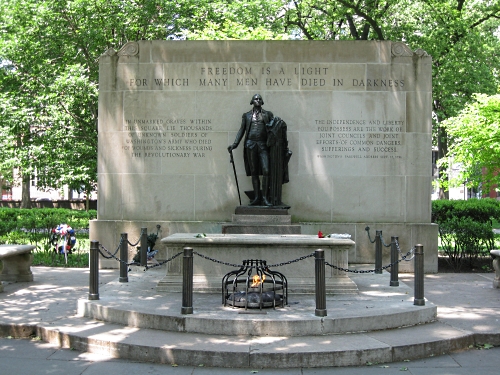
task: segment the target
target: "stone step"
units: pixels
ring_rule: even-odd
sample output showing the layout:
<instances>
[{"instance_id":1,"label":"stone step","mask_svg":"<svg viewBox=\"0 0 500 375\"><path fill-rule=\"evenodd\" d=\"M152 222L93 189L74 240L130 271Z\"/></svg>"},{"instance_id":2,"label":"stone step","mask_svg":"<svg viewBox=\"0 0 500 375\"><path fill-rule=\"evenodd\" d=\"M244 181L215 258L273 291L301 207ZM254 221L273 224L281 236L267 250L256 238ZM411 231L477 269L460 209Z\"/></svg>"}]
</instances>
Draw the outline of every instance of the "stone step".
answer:
<instances>
[{"instance_id":1,"label":"stone step","mask_svg":"<svg viewBox=\"0 0 500 375\"><path fill-rule=\"evenodd\" d=\"M244 224L261 225L265 224L270 225L291 225L292 223L291 219L291 215L242 215L232 214L232 224Z\"/></svg>"},{"instance_id":2,"label":"stone step","mask_svg":"<svg viewBox=\"0 0 500 375\"><path fill-rule=\"evenodd\" d=\"M49 324L39 325L36 334L43 340L62 347L136 361L183 365L258 369L263 368L317 367L336 366L358 366L370 363L385 363L429 357L467 348L474 343L474 335L439 322L400 329L353 334L293 337L281 336L240 336L206 335L195 333L167 332L153 329L144 329L92 320L81 317L73 317Z\"/></svg>"}]
</instances>

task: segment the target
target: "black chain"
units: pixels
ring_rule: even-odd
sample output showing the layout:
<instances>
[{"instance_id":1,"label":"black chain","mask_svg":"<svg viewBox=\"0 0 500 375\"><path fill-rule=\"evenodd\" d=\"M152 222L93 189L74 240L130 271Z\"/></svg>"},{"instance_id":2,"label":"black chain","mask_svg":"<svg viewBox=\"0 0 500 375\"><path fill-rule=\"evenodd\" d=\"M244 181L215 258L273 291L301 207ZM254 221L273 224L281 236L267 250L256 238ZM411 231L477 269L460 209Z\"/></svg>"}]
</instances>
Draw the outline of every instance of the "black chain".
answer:
<instances>
[{"instance_id":1,"label":"black chain","mask_svg":"<svg viewBox=\"0 0 500 375\"><path fill-rule=\"evenodd\" d=\"M140 243L142 235L143 235L144 231L142 228L141 231L140 236L136 243L132 244L129 240L127 240L128 244L132 247L134 247L138 245Z\"/></svg>"},{"instance_id":2,"label":"black chain","mask_svg":"<svg viewBox=\"0 0 500 375\"><path fill-rule=\"evenodd\" d=\"M233 264L229 263L220 261L215 259L199 253L195 251L193 251L193 254L197 255L207 260L209 260L213 262L236 268L241 268L246 267L248 266Z\"/></svg>"},{"instance_id":3,"label":"black chain","mask_svg":"<svg viewBox=\"0 0 500 375\"><path fill-rule=\"evenodd\" d=\"M325 261L325 265L327 265L337 270L345 272L358 273L364 274L365 273L372 273L384 270L393 266L394 265L399 263L404 260L413 252L414 252L414 249L411 249L407 254L402 256L402 258L396 261L395 262L377 269L369 270L351 270L346 268L338 267L329 263Z\"/></svg>"},{"instance_id":4,"label":"black chain","mask_svg":"<svg viewBox=\"0 0 500 375\"><path fill-rule=\"evenodd\" d=\"M99 249L99 252L104 258L109 259L113 258L114 259L121 263L126 265L127 267L131 265L137 265L137 263L135 262L128 263L125 261L115 256L116 252L113 254L103 246L101 244L101 248L109 254L111 256L107 256L102 253L101 249Z\"/></svg>"},{"instance_id":5,"label":"black chain","mask_svg":"<svg viewBox=\"0 0 500 375\"><path fill-rule=\"evenodd\" d=\"M407 256L411 253L413 254L411 258L407 259L406 258L404 255L403 258L406 261L410 261L414 258L415 254L415 247L414 247L405 255ZM396 239L395 244L396 242L396 247L399 253L402 255L402 253L398 242Z\"/></svg>"},{"instance_id":6,"label":"black chain","mask_svg":"<svg viewBox=\"0 0 500 375\"><path fill-rule=\"evenodd\" d=\"M217 263L236 268L245 268L243 267L252 268L256 268L256 266L244 265L230 264L232 263L223 262L199 253L193 250L193 254L195 254L203 258L211 261ZM292 260L285 262L270 265L265 266L271 268L279 267L297 262L301 261L310 257L314 257L315 253L311 253L311 254Z\"/></svg>"},{"instance_id":7,"label":"black chain","mask_svg":"<svg viewBox=\"0 0 500 375\"><path fill-rule=\"evenodd\" d=\"M144 271L146 271L150 269L162 266L162 265L167 263L171 261L180 255L184 253L183 252L179 252L170 258L159 263L155 264L151 266L147 266L146 264Z\"/></svg>"},{"instance_id":8,"label":"black chain","mask_svg":"<svg viewBox=\"0 0 500 375\"><path fill-rule=\"evenodd\" d=\"M139 240L135 243L134 244L132 243L128 240L127 241L129 246L134 247L138 245L140 243L141 239L139 237Z\"/></svg>"},{"instance_id":9,"label":"black chain","mask_svg":"<svg viewBox=\"0 0 500 375\"><path fill-rule=\"evenodd\" d=\"M371 238L369 229L370 230L371 229L367 226L368 227L365 227L366 232L367 230L368 237L370 242L373 243L376 241L374 239L372 242Z\"/></svg>"},{"instance_id":10,"label":"black chain","mask_svg":"<svg viewBox=\"0 0 500 375\"><path fill-rule=\"evenodd\" d=\"M367 230L368 237L370 242L373 243L377 240L376 239L374 240L371 239L370 233L370 229L367 225L367 227L365 227L366 232ZM384 240L383 239L382 235L380 236L381 240L381 242L385 247L389 247L392 245L390 244L385 244Z\"/></svg>"},{"instance_id":11,"label":"black chain","mask_svg":"<svg viewBox=\"0 0 500 375\"><path fill-rule=\"evenodd\" d=\"M289 261L267 266L270 268L280 267L286 265L301 261L308 258L316 256L314 252L310 254L290 261Z\"/></svg>"},{"instance_id":12,"label":"black chain","mask_svg":"<svg viewBox=\"0 0 500 375\"><path fill-rule=\"evenodd\" d=\"M389 245L385 244L385 243L383 239L383 238L382 234L380 237L381 239L381 243L386 247L390 247L391 245L392 244L387 244Z\"/></svg>"}]
</instances>

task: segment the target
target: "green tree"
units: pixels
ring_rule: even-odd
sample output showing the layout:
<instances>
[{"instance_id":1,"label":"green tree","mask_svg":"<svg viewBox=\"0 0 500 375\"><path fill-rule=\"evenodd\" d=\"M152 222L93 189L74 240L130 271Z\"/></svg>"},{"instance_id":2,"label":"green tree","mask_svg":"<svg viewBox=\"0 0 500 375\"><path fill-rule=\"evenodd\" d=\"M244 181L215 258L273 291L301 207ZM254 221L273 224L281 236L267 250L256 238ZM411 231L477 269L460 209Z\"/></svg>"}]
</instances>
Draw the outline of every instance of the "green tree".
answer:
<instances>
[{"instance_id":1,"label":"green tree","mask_svg":"<svg viewBox=\"0 0 500 375\"><path fill-rule=\"evenodd\" d=\"M444 159L448 161L445 166L449 168L449 163L457 163L461 165L460 174L449 182L456 185L461 185L465 182L471 187L482 185L487 191L492 187L500 185L500 177L498 173L500 169L500 95L488 96L484 94L474 95L475 100L467 105L456 117L449 118L442 123L452 140L449 150L450 159Z\"/></svg>"},{"instance_id":2,"label":"green tree","mask_svg":"<svg viewBox=\"0 0 500 375\"><path fill-rule=\"evenodd\" d=\"M341 0L333 2L314 0L295 0L291 4L284 19L288 27L295 27L297 32L308 39L371 39L404 41L413 49L422 48L433 57L433 106L434 136L439 152L439 157L443 158L447 155L449 138L445 127L440 123L450 117L456 116L475 93L496 94L499 82L498 71L500 51L498 32L500 25L500 1L454 0L379 0ZM447 198L447 192L442 188L440 197ZM446 171L441 171L441 176L446 177Z\"/></svg>"},{"instance_id":3,"label":"green tree","mask_svg":"<svg viewBox=\"0 0 500 375\"><path fill-rule=\"evenodd\" d=\"M90 192L95 187L97 176L97 111L98 61L101 54L110 48L120 49L129 40L177 38L181 37L187 21L194 22L190 15L202 7L196 7L196 1L182 1L178 2L145 0L139 1L103 0L5 0L0 3L0 66L1 117L0 122L0 162L4 171L14 167L21 172L23 182L28 184L32 174L36 172L40 188L58 188L65 184ZM23 207L29 207L29 189L23 189Z\"/></svg>"},{"instance_id":4,"label":"green tree","mask_svg":"<svg viewBox=\"0 0 500 375\"><path fill-rule=\"evenodd\" d=\"M298 39L321 40L387 40L404 41L413 49L422 48L433 57L433 114L435 139L442 157L447 154L448 136L442 121L457 114L476 92L493 95L498 87L499 43L497 34L500 16L500 0L340 0L334 1L312 0L140 0L5 0L0 3L0 62L0 89L2 93L1 144L0 161L4 170L14 165L27 177L36 171L43 186L57 187L64 183L91 189L96 180L98 58L108 48L120 49L127 41L146 39Z\"/></svg>"}]
</instances>

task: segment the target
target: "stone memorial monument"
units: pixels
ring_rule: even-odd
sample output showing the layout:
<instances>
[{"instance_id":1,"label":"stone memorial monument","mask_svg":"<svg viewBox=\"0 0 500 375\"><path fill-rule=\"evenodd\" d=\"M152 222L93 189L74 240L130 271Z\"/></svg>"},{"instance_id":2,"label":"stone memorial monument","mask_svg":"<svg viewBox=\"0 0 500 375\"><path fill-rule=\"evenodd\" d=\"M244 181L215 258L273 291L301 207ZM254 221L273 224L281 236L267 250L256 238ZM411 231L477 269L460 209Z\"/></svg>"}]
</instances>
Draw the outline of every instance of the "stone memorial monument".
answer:
<instances>
[{"instance_id":1,"label":"stone memorial monument","mask_svg":"<svg viewBox=\"0 0 500 375\"><path fill-rule=\"evenodd\" d=\"M301 234L348 233L356 244L349 252L349 263L374 263L374 248L364 227L382 231L385 243L389 243L391 236L398 236L401 250L404 254L419 242L424 245L426 272L437 272L437 226L431 223L431 57L421 50L413 51L403 43L383 41L140 41L127 43L118 51L109 49L100 57L98 180L98 218L90 224L90 237L109 249L116 249L121 232L127 232L131 241L138 237L142 226L152 231L161 224L161 238L177 233L220 233L223 225L231 222L239 201L228 149L242 142L234 153L234 163L241 190L258 191L256 179L246 177L241 115L249 111L249 100L257 95L275 115L284 117L267 136L269 161L283 159L277 170L273 171L274 162L259 181L262 199L254 204L269 206L289 205L292 222L301 227ZM118 267L117 261L102 261L102 267ZM412 262L401 262L400 270L411 270ZM384 251L384 265L389 263L389 249ZM159 259L166 257L165 248L160 248ZM263 122L271 125L271 117ZM262 154L255 159L262 162Z\"/></svg>"}]
</instances>

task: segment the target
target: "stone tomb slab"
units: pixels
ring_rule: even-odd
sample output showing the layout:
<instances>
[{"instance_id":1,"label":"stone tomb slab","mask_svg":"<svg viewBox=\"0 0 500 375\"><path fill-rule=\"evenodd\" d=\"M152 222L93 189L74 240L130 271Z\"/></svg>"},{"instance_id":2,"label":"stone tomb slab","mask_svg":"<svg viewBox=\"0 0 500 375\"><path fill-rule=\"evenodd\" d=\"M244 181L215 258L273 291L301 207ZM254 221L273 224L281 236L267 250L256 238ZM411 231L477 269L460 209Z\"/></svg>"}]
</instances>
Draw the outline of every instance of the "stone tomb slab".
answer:
<instances>
[{"instance_id":1,"label":"stone tomb slab","mask_svg":"<svg viewBox=\"0 0 500 375\"><path fill-rule=\"evenodd\" d=\"M325 250L325 261L340 268L348 268L348 252L354 248L354 241L346 239L319 238L313 235L268 235L246 234L215 234L177 233L162 239L162 243L166 244L167 250L158 254L158 259L167 259L183 251L184 247L191 247L195 251L193 262L194 266L194 292L205 292L210 293L221 292L222 277L230 271L237 270L245 259L257 259L266 260L271 270L281 272L287 277L289 293L314 293L315 281L315 268L314 251L318 249ZM326 273L326 283L327 293L357 293L357 287L349 278L346 273L327 266ZM182 255L167 263L166 275L157 285L157 291L182 291Z\"/></svg>"}]
</instances>

